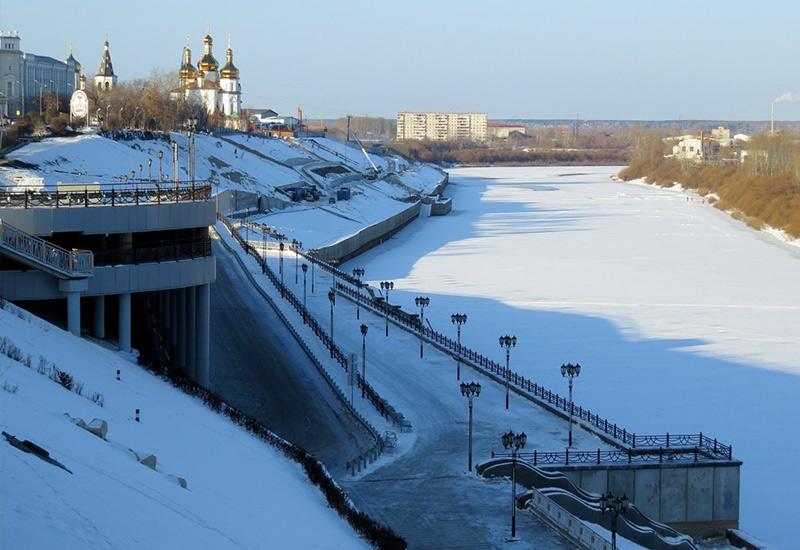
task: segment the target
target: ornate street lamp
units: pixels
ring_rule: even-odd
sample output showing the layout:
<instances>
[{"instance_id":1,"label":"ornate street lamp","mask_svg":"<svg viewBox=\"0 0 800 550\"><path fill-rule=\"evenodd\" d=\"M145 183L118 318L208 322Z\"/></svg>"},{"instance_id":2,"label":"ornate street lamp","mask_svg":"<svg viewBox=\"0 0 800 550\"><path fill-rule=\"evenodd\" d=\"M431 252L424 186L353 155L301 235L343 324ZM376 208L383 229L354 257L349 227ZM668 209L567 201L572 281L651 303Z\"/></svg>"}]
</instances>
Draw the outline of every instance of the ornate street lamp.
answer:
<instances>
[{"instance_id":1,"label":"ornate street lamp","mask_svg":"<svg viewBox=\"0 0 800 550\"><path fill-rule=\"evenodd\" d=\"M283 254L285 247L284 242L281 241L279 244L279 269L281 285L281 296L284 297L284 269Z\"/></svg>"},{"instance_id":2,"label":"ornate street lamp","mask_svg":"<svg viewBox=\"0 0 800 550\"><path fill-rule=\"evenodd\" d=\"M473 398L479 396L481 391L481 385L476 382L472 382L468 383L461 383L460 386L461 394L468 398L469 413L468 422L468 470L472 472L472 430L473 408Z\"/></svg>"},{"instance_id":3,"label":"ornate street lamp","mask_svg":"<svg viewBox=\"0 0 800 550\"><path fill-rule=\"evenodd\" d=\"M360 330L362 337L362 398L366 397L365 396L366 379L365 376L365 367L366 363L365 356L366 344L365 346L367 331L368 333L368 326L362 323L360 326Z\"/></svg>"},{"instance_id":4,"label":"ornate street lamp","mask_svg":"<svg viewBox=\"0 0 800 550\"><path fill-rule=\"evenodd\" d=\"M573 399L573 378L579 375L581 371L581 367L580 364L570 364L562 364L560 368L562 377L568 377L569 397L569 432L568 447L572 447L573 433L573 414L574 410Z\"/></svg>"},{"instance_id":5,"label":"ornate street lamp","mask_svg":"<svg viewBox=\"0 0 800 550\"><path fill-rule=\"evenodd\" d=\"M366 271L362 268L354 268L352 272L357 279L357 284L358 300L356 301L357 309L357 319L360 319L360 303L361 297L362 279Z\"/></svg>"},{"instance_id":6,"label":"ornate street lamp","mask_svg":"<svg viewBox=\"0 0 800 550\"><path fill-rule=\"evenodd\" d=\"M516 460L519 449L524 448L527 440L525 432L516 435L513 431L509 431L501 436L501 441L505 449L511 449L512 457L512 502L511 533L511 540L516 539Z\"/></svg>"},{"instance_id":7,"label":"ornate street lamp","mask_svg":"<svg viewBox=\"0 0 800 550\"><path fill-rule=\"evenodd\" d=\"M157 157L159 161L159 179L158 177L159 185L162 181L162 166L163 152L164 151L160 150L157 153Z\"/></svg>"},{"instance_id":8,"label":"ornate street lamp","mask_svg":"<svg viewBox=\"0 0 800 550\"><path fill-rule=\"evenodd\" d=\"M420 309L420 358L424 357L423 356L423 344L424 322L424 308L430 304L430 298L420 296L415 298L415 303Z\"/></svg>"},{"instance_id":9,"label":"ornate street lamp","mask_svg":"<svg viewBox=\"0 0 800 550\"><path fill-rule=\"evenodd\" d=\"M307 321L307 303L306 298L307 276L308 266L305 262L301 265L303 273L303 315L304 323L308 322Z\"/></svg>"},{"instance_id":10,"label":"ornate street lamp","mask_svg":"<svg viewBox=\"0 0 800 550\"><path fill-rule=\"evenodd\" d=\"M461 326L467 322L467 314L460 314L456 313L451 315L451 322L457 326L457 355L456 359L457 363L457 380L460 380L461 347Z\"/></svg>"},{"instance_id":11,"label":"ornate street lamp","mask_svg":"<svg viewBox=\"0 0 800 550\"><path fill-rule=\"evenodd\" d=\"M617 521L619 515L625 515L629 507L629 500L625 493L622 497L615 496L610 492L601 495L598 502L602 514L609 512L611 516L612 550L616 550L616 543Z\"/></svg>"},{"instance_id":12,"label":"ornate street lamp","mask_svg":"<svg viewBox=\"0 0 800 550\"><path fill-rule=\"evenodd\" d=\"M385 334L388 338L388 329L389 325L388 321L389 305L389 291L394 288L394 282L390 281L380 281L380 288L385 291L385 301L384 305L385 313Z\"/></svg>"},{"instance_id":13,"label":"ornate street lamp","mask_svg":"<svg viewBox=\"0 0 800 550\"><path fill-rule=\"evenodd\" d=\"M312 277L311 286L311 290L312 296L315 292L315 272L316 254L316 250L310 250L307 255L311 257L311 269Z\"/></svg>"},{"instance_id":14,"label":"ornate street lamp","mask_svg":"<svg viewBox=\"0 0 800 550\"><path fill-rule=\"evenodd\" d=\"M509 408L509 396L510 374L509 364L510 360L510 349L516 346L517 339L516 336L509 336L507 335L499 337L499 345L506 350L506 366L504 371L505 385L505 407L507 411Z\"/></svg>"},{"instance_id":15,"label":"ornate street lamp","mask_svg":"<svg viewBox=\"0 0 800 550\"><path fill-rule=\"evenodd\" d=\"M302 243L293 238L291 246L295 253L295 284L299 283L298 282L298 275L299 249L302 247Z\"/></svg>"},{"instance_id":16,"label":"ornate street lamp","mask_svg":"<svg viewBox=\"0 0 800 550\"><path fill-rule=\"evenodd\" d=\"M336 295L334 290L332 287L328 292L328 298L330 302L330 355L332 359L334 356L333 347L334 349L334 335L333 331L334 327L334 311L335 299Z\"/></svg>"}]
</instances>

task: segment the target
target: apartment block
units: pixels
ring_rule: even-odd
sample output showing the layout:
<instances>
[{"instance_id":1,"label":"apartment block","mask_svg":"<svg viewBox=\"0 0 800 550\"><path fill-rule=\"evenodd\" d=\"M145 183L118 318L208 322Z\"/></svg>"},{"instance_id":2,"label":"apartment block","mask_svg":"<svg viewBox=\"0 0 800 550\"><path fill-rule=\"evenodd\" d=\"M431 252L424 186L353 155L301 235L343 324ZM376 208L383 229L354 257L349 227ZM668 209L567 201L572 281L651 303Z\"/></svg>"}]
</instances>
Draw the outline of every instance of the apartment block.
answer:
<instances>
[{"instance_id":1,"label":"apartment block","mask_svg":"<svg viewBox=\"0 0 800 550\"><path fill-rule=\"evenodd\" d=\"M409 140L454 141L462 140L477 141L485 141L487 137L488 113L408 112L399 112L397 116L397 133L396 137L398 141Z\"/></svg>"}]
</instances>

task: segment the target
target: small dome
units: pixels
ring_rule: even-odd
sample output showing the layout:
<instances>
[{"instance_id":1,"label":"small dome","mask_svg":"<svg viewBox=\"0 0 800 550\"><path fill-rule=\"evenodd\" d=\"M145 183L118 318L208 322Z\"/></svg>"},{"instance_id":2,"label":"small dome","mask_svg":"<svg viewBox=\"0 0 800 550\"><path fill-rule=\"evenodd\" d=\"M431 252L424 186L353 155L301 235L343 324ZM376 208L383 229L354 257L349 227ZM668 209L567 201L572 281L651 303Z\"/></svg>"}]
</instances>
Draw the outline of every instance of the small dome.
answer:
<instances>
[{"instance_id":1,"label":"small dome","mask_svg":"<svg viewBox=\"0 0 800 550\"><path fill-rule=\"evenodd\" d=\"M234 79L239 78L239 71L233 63L233 57L232 50L229 46L226 53L226 62L225 66L221 69L220 74L222 78Z\"/></svg>"}]
</instances>

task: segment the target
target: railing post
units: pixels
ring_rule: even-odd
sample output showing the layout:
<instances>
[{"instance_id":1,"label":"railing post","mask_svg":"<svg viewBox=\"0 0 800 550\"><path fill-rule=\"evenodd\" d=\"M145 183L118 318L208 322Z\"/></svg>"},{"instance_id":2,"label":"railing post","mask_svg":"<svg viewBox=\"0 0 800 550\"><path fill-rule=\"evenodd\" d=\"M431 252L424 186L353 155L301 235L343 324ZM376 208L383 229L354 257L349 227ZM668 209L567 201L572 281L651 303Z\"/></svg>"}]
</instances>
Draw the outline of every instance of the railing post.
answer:
<instances>
[{"instance_id":1,"label":"railing post","mask_svg":"<svg viewBox=\"0 0 800 550\"><path fill-rule=\"evenodd\" d=\"M668 431L666 434L666 447L670 447L670 435Z\"/></svg>"},{"instance_id":2,"label":"railing post","mask_svg":"<svg viewBox=\"0 0 800 550\"><path fill-rule=\"evenodd\" d=\"M569 465L569 447L567 447L566 450L566 459L565 464L568 465Z\"/></svg>"},{"instance_id":3,"label":"railing post","mask_svg":"<svg viewBox=\"0 0 800 550\"><path fill-rule=\"evenodd\" d=\"M662 463L663 461L663 448L661 447L659 447L659 462Z\"/></svg>"},{"instance_id":4,"label":"railing post","mask_svg":"<svg viewBox=\"0 0 800 550\"><path fill-rule=\"evenodd\" d=\"M538 460L537 451L535 448L534 453L534 465L535 467L538 463Z\"/></svg>"},{"instance_id":5,"label":"railing post","mask_svg":"<svg viewBox=\"0 0 800 550\"><path fill-rule=\"evenodd\" d=\"M601 452L599 447L597 450L597 456L596 461L599 466L600 463L600 458Z\"/></svg>"},{"instance_id":6,"label":"railing post","mask_svg":"<svg viewBox=\"0 0 800 550\"><path fill-rule=\"evenodd\" d=\"M694 462L697 462L698 460L698 447L696 446L694 450Z\"/></svg>"},{"instance_id":7,"label":"railing post","mask_svg":"<svg viewBox=\"0 0 800 550\"><path fill-rule=\"evenodd\" d=\"M632 439L632 447L635 448L636 448L636 435L634 432Z\"/></svg>"},{"instance_id":8,"label":"railing post","mask_svg":"<svg viewBox=\"0 0 800 550\"><path fill-rule=\"evenodd\" d=\"M111 196L111 203L112 207L115 206L115 190L112 183Z\"/></svg>"}]
</instances>

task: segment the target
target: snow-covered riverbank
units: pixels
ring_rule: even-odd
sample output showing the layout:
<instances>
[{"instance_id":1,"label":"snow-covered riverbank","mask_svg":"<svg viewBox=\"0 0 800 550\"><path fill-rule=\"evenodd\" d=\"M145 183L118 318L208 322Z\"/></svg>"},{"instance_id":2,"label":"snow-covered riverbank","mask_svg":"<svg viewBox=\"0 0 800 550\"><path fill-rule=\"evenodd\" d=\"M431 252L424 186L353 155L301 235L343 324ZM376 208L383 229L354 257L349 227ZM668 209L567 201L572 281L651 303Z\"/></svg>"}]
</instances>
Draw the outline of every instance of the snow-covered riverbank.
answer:
<instances>
[{"instance_id":1,"label":"snow-covered riverbank","mask_svg":"<svg viewBox=\"0 0 800 550\"><path fill-rule=\"evenodd\" d=\"M365 265L367 281L394 280L393 302L414 311L413 298L421 294L432 297L426 316L437 330L450 330L450 313L459 312L470 315L463 336L476 350L501 357L496 337L507 333L519 336L511 366L553 388L566 384L557 369L563 362L580 362L585 368L576 384L576 400L640 432L705 432L733 444L735 455L742 460L741 527L777 545L790 546L792 510L765 506L763 502L790 502L800 483L793 461L800 452L800 442L790 435L800 410L796 397L800 391L800 328L800 289L796 284L799 255L791 248L749 228L701 201L689 201L681 193L610 181L617 168L544 168L454 169L448 194L454 198L453 214L413 224L389 242L348 263L345 268Z\"/></svg>"}]
</instances>

